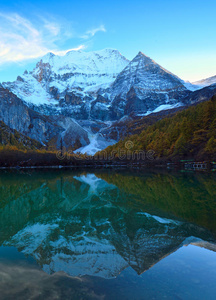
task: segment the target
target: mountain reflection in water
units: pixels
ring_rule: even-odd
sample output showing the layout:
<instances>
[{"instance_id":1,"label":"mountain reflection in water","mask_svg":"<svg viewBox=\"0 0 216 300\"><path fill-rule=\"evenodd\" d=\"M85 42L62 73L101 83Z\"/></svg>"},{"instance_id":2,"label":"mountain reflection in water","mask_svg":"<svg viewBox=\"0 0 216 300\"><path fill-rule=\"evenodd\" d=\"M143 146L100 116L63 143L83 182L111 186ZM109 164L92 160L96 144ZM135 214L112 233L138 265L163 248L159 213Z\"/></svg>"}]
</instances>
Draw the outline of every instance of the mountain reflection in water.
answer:
<instances>
[{"instance_id":1,"label":"mountain reflection in water","mask_svg":"<svg viewBox=\"0 0 216 300\"><path fill-rule=\"evenodd\" d=\"M104 278L113 278L130 266L137 274L141 274L165 257L184 245L192 244L207 248L215 251L216 213L216 204L215 179L213 175L201 175L156 173L142 174L103 172L88 173L84 172L58 171L48 172L15 173L11 172L2 173L0 179L0 246L15 247L26 256L34 258L39 266L48 274L62 271L72 276L92 275Z\"/></svg>"}]
</instances>

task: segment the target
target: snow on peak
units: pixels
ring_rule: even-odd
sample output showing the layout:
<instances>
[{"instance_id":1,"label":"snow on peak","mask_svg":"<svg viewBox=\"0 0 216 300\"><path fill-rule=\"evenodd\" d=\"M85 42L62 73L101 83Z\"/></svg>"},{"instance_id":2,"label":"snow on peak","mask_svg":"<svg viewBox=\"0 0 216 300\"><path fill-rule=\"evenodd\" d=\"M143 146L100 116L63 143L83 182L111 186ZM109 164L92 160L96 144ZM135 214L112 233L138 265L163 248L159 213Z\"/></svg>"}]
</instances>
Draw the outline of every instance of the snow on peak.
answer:
<instances>
[{"instance_id":1,"label":"snow on peak","mask_svg":"<svg viewBox=\"0 0 216 300\"><path fill-rule=\"evenodd\" d=\"M56 87L60 92L64 92L66 90L72 90L78 88L82 88L86 92L90 91L94 92L102 88L106 88L110 86L118 75L126 66L129 62L118 50L112 49L106 49L98 51L88 52L78 50L71 50L62 56L51 53L46 54L37 64L32 73L33 77L37 79L40 82L48 83L50 87Z\"/></svg>"},{"instance_id":2,"label":"snow on peak","mask_svg":"<svg viewBox=\"0 0 216 300\"><path fill-rule=\"evenodd\" d=\"M154 99L154 104L148 103L146 107L140 106L139 113L144 113L154 110L157 105L177 103L173 99L173 91L185 91L185 83L176 76L163 68L149 57L140 51L132 61L127 60L118 50L106 48L102 50L89 52L81 50L71 50L63 55L58 55L51 52L47 53L37 64L32 72L25 73L14 82L6 85L15 94L27 103L37 106L44 105L51 107L51 112L58 110L59 114L62 109L70 110L70 115L77 119L89 117L97 119L104 118L104 111L111 112L113 100L119 95L125 100L129 91L133 91L139 99ZM91 139L91 145L80 150L95 153L104 143L100 136L94 135ZM120 112L122 118L123 109ZM131 97L135 95L129 93Z\"/></svg>"},{"instance_id":3,"label":"snow on peak","mask_svg":"<svg viewBox=\"0 0 216 300\"><path fill-rule=\"evenodd\" d=\"M57 104L58 102L49 92L50 88L56 88L59 94L67 92L76 91L83 94L83 97L88 96L89 93L95 93L101 88L108 88L114 81L119 73L128 65L129 61L116 49L104 49L99 51L87 52L80 50L70 50L64 55L57 55L51 52L47 53L36 65L33 71L26 72L14 82L5 84L10 90L27 103L35 105L44 105Z\"/></svg>"},{"instance_id":4,"label":"snow on peak","mask_svg":"<svg viewBox=\"0 0 216 300\"><path fill-rule=\"evenodd\" d=\"M139 51L139 52L131 62L131 63L135 62L140 64L149 71L156 71L162 73L160 72L164 72L174 77L178 80L181 81L181 79L176 76L176 75L164 68L153 60L153 59L143 53L144 52Z\"/></svg>"},{"instance_id":5,"label":"snow on peak","mask_svg":"<svg viewBox=\"0 0 216 300\"><path fill-rule=\"evenodd\" d=\"M51 59L55 56L55 54L51 52L49 52L44 56L42 57L42 61L49 61Z\"/></svg>"},{"instance_id":6,"label":"snow on peak","mask_svg":"<svg viewBox=\"0 0 216 300\"><path fill-rule=\"evenodd\" d=\"M73 50L68 52L63 56L55 55L51 53L46 54L42 59L42 63L49 63L53 72L60 75L71 72L76 73L83 73L91 75L100 74L117 74L123 70L123 69L129 62L118 50L110 49L105 49L103 50L90 52L80 51L82 50L77 51Z\"/></svg>"},{"instance_id":7,"label":"snow on peak","mask_svg":"<svg viewBox=\"0 0 216 300\"><path fill-rule=\"evenodd\" d=\"M124 98L127 93L132 87L138 88L146 94L148 90L152 92L152 91L163 92L173 89L180 89L184 90L186 89L183 84L181 79L176 76L162 67L149 57L144 54L140 51L135 57L124 69L118 76L113 84L112 98L118 95L122 95Z\"/></svg>"},{"instance_id":8,"label":"snow on peak","mask_svg":"<svg viewBox=\"0 0 216 300\"><path fill-rule=\"evenodd\" d=\"M209 86L213 84L216 84L216 75L205 79L204 79L194 82L193 81L193 85L195 85L199 87L199 88L203 88L207 86Z\"/></svg>"},{"instance_id":9,"label":"snow on peak","mask_svg":"<svg viewBox=\"0 0 216 300\"><path fill-rule=\"evenodd\" d=\"M154 63L155 63L150 57L143 53L144 52L139 51L137 55L135 56L133 60L141 59L145 59Z\"/></svg>"},{"instance_id":10,"label":"snow on peak","mask_svg":"<svg viewBox=\"0 0 216 300\"><path fill-rule=\"evenodd\" d=\"M203 86L195 84L196 83L192 83L188 81L183 81L184 86L189 90L191 91L195 91L203 88Z\"/></svg>"}]
</instances>

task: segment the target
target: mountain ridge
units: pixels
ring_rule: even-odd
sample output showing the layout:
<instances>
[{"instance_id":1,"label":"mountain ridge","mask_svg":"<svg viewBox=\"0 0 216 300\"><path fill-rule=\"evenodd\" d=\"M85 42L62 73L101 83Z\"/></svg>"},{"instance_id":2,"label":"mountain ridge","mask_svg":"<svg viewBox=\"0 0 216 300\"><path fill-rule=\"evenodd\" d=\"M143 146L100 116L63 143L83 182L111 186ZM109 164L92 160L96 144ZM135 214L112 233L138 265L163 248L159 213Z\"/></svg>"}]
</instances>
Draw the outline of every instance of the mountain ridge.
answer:
<instances>
[{"instance_id":1,"label":"mountain ridge","mask_svg":"<svg viewBox=\"0 0 216 300\"><path fill-rule=\"evenodd\" d=\"M80 145L81 152L87 150L92 154L91 146L85 147L91 143L95 150L115 142L110 140L106 128L112 131L112 123L120 122L122 118L133 118L145 116L157 111L175 108L182 105L184 106L205 99L209 99L214 93L214 86L193 92L188 89L186 83L178 77L161 66L140 51L130 62L116 49L104 49L99 51L88 52L80 51L70 51L62 56L49 53L40 60L32 71L25 71L22 76L18 76L16 81L2 83L2 97L4 88L6 99L8 90L20 99L19 107L23 106L38 114L43 118L52 119L58 128L58 137L55 141L55 146L59 148L61 136L66 138L62 141L67 149L71 144L73 149ZM11 118L18 121L13 127L25 135L29 133L27 126L32 126L29 122L27 115L23 115L26 119L20 128L18 117L12 117L16 115L15 106L12 115L10 110ZM7 106L2 107L2 114L1 118L8 126L10 122L7 112ZM41 142L48 142L49 138L41 138L41 131L37 136L30 135L31 138L36 138ZM66 131L67 123L73 123L72 130ZM71 133L76 130L82 132L76 141L76 134Z\"/></svg>"},{"instance_id":2,"label":"mountain ridge","mask_svg":"<svg viewBox=\"0 0 216 300\"><path fill-rule=\"evenodd\" d=\"M208 86L215 84L216 84L216 75L203 79L199 80L195 82L192 83L195 85L200 86L200 88Z\"/></svg>"}]
</instances>

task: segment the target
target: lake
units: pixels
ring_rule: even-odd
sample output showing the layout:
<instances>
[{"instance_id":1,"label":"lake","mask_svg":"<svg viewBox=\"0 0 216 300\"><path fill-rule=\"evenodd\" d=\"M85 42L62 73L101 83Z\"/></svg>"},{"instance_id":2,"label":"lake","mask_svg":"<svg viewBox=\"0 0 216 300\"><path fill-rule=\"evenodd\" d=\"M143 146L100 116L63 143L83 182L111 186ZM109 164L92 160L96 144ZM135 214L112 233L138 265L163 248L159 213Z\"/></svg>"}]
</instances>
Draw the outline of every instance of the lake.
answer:
<instances>
[{"instance_id":1,"label":"lake","mask_svg":"<svg viewBox=\"0 0 216 300\"><path fill-rule=\"evenodd\" d=\"M43 170L6 171L1 170L0 175L0 299L197 299L215 299L216 289L216 192L215 186L216 173L203 173L164 171L155 171L73 170Z\"/></svg>"}]
</instances>

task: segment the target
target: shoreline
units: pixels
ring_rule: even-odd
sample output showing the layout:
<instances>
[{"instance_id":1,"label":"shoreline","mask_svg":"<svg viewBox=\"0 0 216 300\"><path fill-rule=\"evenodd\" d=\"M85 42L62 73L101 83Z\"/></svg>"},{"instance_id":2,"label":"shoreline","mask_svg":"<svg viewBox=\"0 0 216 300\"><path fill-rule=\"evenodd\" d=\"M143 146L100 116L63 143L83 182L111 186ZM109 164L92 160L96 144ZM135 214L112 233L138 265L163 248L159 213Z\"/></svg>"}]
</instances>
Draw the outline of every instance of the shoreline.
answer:
<instances>
[{"instance_id":1,"label":"shoreline","mask_svg":"<svg viewBox=\"0 0 216 300\"><path fill-rule=\"evenodd\" d=\"M191 162L185 161L169 162L171 161L156 161L152 162L140 161L107 161L89 160L87 164L85 160L79 160L79 163L71 164L61 164L45 165L47 164L41 165L22 165L16 164L9 166L0 166L0 170L14 170L37 169L95 169L131 169L135 170L152 169L161 169L174 170L195 171L200 171L205 172L212 171L216 171L216 163L211 161L201 161L195 160Z\"/></svg>"}]
</instances>

